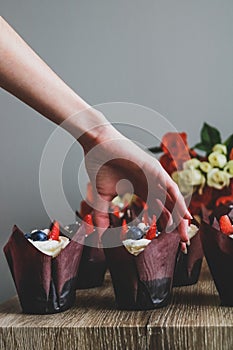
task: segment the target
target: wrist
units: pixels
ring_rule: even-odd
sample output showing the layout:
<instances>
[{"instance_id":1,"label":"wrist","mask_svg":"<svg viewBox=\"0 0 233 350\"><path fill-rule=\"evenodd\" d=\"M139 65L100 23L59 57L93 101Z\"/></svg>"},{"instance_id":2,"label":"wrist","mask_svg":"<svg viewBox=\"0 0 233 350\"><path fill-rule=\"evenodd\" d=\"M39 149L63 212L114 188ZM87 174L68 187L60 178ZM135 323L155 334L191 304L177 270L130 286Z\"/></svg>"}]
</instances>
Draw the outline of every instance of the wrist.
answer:
<instances>
[{"instance_id":1,"label":"wrist","mask_svg":"<svg viewBox=\"0 0 233 350\"><path fill-rule=\"evenodd\" d=\"M67 130L70 134L74 136L81 145L86 153L91 149L97 145L105 142L114 139L124 138L124 136L117 131L110 123L101 112L91 107L89 107L79 112L74 114L68 118L64 121L62 127Z\"/></svg>"}]
</instances>

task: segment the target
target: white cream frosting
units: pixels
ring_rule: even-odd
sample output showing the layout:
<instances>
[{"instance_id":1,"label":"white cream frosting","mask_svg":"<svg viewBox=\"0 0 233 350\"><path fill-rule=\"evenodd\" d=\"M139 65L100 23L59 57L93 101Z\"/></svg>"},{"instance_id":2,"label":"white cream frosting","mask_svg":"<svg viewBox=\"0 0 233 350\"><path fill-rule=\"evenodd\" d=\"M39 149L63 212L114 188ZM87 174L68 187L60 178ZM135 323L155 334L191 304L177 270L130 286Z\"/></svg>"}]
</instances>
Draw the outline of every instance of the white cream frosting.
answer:
<instances>
[{"instance_id":1,"label":"white cream frosting","mask_svg":"<svg viewBox=\"0 0 233 350\"><path fill-rule=\"evenodd\" d=\"M146 247L150 242L151 244L151 240L145 239L134 240L132 239L129 239L122 241L123 244L128 251L132 254L136 256L142 252Z\"/></svg>"},{"instance_id":2,"label":"white cream frosting","mask_svg":"<svg viewBox=\"0 0 233 350\"><path fill-rule=\"evenodd\" d=\"M199 230L197 226L193 224L190 224L188 227L187 233L189 238L190 239L194 237L198 231Z\"/></svg>"},{"instance_id":3,"label":"white cream frosting","mask_svg":"<svg viewBox=\"0 0 233 350\"><path fill-rule=\"evenodd\" d=\"M68 245L70 241L67 237L61 236L59 237L59 241L50 239L45 241L34 241L30 239L28 239L35 247L43 253L52 257L56 257L61 251L63 249Z\"/></svg>"}]
</instances>

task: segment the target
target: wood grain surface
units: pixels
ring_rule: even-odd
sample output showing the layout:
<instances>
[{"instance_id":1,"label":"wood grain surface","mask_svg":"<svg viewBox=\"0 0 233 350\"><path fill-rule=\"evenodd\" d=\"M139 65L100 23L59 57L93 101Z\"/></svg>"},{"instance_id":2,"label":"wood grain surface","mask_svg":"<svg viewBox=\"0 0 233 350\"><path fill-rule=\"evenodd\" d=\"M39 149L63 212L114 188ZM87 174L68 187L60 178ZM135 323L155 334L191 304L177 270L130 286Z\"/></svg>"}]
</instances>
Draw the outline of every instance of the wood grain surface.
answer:
<instances>
[{"instance_id":1,"label":"wood grain surface","mask_svg":"<svg viewBox=\"0 0 233 350\"><path fill-rule=\"evenodd\" d=\"M104 286L94 289L77 291L76 303L74 307L66 312L54 315L22 315L17 296L0 306L0 350L38 350L42 349L49 350L74 350L91 349L95 350L148 349L156 350L163 349L194 349L209 350L216 349L220 350L233 349L233 309L219 306L219 298L205 262L204 262L199 283L193 286L174 288L171 304L167 307L151 311L119 311L115 309L113 291L109 274L107 275Z\"/></svg>"}]
</instances>

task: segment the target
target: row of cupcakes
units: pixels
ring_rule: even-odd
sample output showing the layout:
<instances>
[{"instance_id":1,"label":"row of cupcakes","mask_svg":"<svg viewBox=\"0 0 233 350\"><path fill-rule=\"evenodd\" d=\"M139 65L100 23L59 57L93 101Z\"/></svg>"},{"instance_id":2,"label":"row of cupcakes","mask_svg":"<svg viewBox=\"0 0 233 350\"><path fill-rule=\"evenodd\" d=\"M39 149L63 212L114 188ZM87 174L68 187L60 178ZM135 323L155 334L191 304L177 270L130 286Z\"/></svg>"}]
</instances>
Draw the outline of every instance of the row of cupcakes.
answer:
<instances>
[{"instance_id":1,"label":"row of cupcakes","mask_svg":"<svg viewBox=\"0 0 233 350\"><path fill-rule=\"evenodd\" d=\"M102 246L100 246L98 234L94 227L91 212L82 210L78 216L83 219L65 227L60 227L58 222L53 222L50 229L38 230L25 234L15 225L12 234L4 249L5 254L14 279L23 312L44 314L63 311L72 306L75 300L75 289L80 288L89 288L99 286L103 283L105 273L108 265L110 271L115 293L117 306L122 309L147 309L160 307L166 305L169 301L172 285L185 285L195 283L198 278L202 258L200 249L191 249L195 246L199 247L200 239L197 230L190 229L191 234L196 233L191 239L191 244L188 248L188 254L179 252L179 235L177 231L170 233L163 232L155 216L149 217L147 206L136 197L132 200L122 206L113 202L112 211L110 218L111 225L102 237ZM196 226L191 224L190 228ZM72 239L67 238L73 235ZM175 277L173 281L174 269Z\"/></svg>"}]
</instances>

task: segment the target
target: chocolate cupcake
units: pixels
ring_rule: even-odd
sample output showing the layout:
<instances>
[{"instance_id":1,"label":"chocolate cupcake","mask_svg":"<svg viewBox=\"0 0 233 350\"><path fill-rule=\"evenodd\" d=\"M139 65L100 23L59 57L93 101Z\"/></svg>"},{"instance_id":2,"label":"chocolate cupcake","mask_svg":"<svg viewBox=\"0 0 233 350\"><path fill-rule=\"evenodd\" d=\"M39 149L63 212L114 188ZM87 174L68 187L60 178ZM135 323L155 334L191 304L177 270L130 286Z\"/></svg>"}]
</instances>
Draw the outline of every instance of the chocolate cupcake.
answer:
<instances>
[{"instance_id":1,"label":"chocolate cupcake","mask_svg":"<svg viewBox=\"0 0 233 350\"><path fill-rule=\"evenodd\" d=\"M210 216L204 208L203 211L203 222L200 229L201 233L201 237L204 253L213 278L221 300L221 305L226 306L233 306L233 291L232 276L233 254L233 225L232 227L233 219L233 203L229 203L229 205L223 205L216 208Z\"/></svg>"},{"instance_id":2,"label":"chocolate cupcake","mask_svg":"<svg viewBox=\"0 0 233 350\"><path fill-rule=\"evenodd\" d=\"M141 238L139 230L130 228L128 232L119 228L109 228L103 235L102 240L107 261L111 274L115 295L116 303L119 309L140 310L152 309L164 306L168 304L172 287L174 267L180 239L177 231L170 233L163 232L155 237L149 237L150 233ZM133 239L126 239L133 236L137 236L133 244ZM127 236L122 241L122 234ZM138 227L142 229L142 224Z\"/></svg>"},{"instance_id":3,"label":"chocolate cupcake","mask_svg":"<svg viewBox=\"0 0 233 350\"><path fill-rule=\"evenodd\" d=\"M174 275L173 285L174 287L190 285L197 283L199 278L200 273L202 264L203 256L204 255L201 242L200 233L196 223L190 225L188 229L188 234L190 241L190 246L187 246L187 250L186 255L184 252L180 251L177 258Z\"/></svg>"},{"instance_id":4,"label":"chocolate cupcake","mask_svg":"<svg viewBox=\"0 0 233 350\"><path fill-rule=\"evenodd\" d=\"M107 267L106 261L103 249L100 245L98 233L93 224L92 219L92 214L87 214L83 219L86 232L85 233L84 247L78 271L77 273L76 286L77 289L85 289L97 287L101 286L103 284Z\"/></svg>"},{"instance_id":5,"label":"chocolate cupcake","mask_svg":"<svg viewBox=\"0 0 233 350\"><path fill-rule=\"evenodd\" d=\"M84 226L80 227L72 239L60 252L54 254L58 256L53 257L44 253L38 249L27 239L22 231L14 225L12 234L4 248L4 252L10 268L15 284L23 312L31 314L45 314L56 313L67 310L74 304L75 298L75 288L76 276L80 261L83 248L83 244L85 232Z\"/></svg>"}]
</instances>

